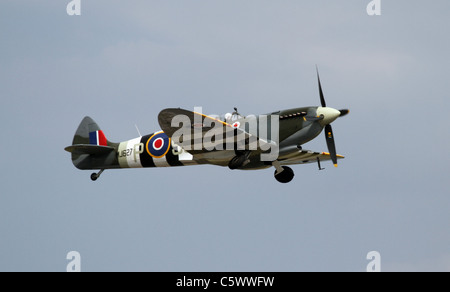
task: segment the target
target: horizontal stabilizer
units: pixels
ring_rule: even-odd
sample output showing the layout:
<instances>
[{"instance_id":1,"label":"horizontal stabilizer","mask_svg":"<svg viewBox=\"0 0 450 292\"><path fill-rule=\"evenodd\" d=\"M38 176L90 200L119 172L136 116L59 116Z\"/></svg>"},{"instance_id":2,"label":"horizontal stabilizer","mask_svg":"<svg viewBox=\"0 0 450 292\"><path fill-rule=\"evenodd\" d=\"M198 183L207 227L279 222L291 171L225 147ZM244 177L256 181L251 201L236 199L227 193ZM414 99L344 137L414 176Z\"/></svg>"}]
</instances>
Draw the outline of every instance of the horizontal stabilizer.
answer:
<instances>
[{"instance_id":1,"label":"horizontal stabilizer","mask_svg":"<svg viewBox=\"0 0 450 292\"><path fill-rule=\"evenodd\" d=\"M86 144L76 144L78 145L74 145L66 147L65 150L71 153L76 154L90 154L97 155L106 154L114 150L115 149L114 147L106 146L102 146Z\"/></svg>"}]
</instances>

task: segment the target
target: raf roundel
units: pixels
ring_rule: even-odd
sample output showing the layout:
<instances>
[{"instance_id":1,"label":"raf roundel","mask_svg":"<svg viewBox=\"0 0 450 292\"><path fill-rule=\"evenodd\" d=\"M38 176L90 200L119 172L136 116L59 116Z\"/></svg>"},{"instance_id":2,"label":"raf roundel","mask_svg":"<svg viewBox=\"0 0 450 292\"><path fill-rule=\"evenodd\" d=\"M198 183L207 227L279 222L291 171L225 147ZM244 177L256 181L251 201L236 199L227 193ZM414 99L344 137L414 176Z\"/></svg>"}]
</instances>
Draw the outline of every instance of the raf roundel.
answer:
<instances>
[{"instance_id":1,"label":"raf roundel","mask_svg":"<svg viewBox=\"0 0 450 292\"><path fill-rule=\"evenodd\" d=\"M158 138L153 141L153 145L152 145L154 150L158 151L159 150L164 146L164 139L160 137L161 138Z\"/></svg>"},{"instance_id":2,"label":"raf roundel","mask_svg":"<svg viewBox=\"0 0 450 292\"><path fill-rule=\"evenodd\" d=\"M160 158L165 156L169 150L170 146L170 138L163 132L158 132L151 136L149 140L147 142L146 149L149 155L155 158Z\"/></svg>"}]
</instances>

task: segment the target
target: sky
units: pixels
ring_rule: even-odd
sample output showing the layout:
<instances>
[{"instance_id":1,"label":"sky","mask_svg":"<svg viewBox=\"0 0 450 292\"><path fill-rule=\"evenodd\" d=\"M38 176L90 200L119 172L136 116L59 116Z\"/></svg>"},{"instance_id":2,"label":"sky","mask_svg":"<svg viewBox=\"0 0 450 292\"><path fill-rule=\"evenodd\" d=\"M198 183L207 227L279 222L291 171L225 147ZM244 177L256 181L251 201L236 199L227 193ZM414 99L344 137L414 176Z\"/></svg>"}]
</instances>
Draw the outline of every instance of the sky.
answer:
<instances>
[{"instance_id":1,"label":"sky","mask_svg":"<svg viewBox=\"0 0 450 292\"><path fill-rule=\"evenodd\" d=\"M381 15L369 16L366 10L369 0L331 1L216 0L154 1L81 0L81 15L67 15L68 0L19 1L3 0L0 4L0 130L2 134L0 180L0 271L64 271L71 262L66 257L71 250L79 252L81 271L273 272L324 271L367 271L369 251L378 251L382 271L450 271L450 250L449 123L450 38L449 1L381 0ZM315 164L292 166L296 176L290 184L280 184L273 177L274 169L243 171L211 166L113 170L105 171L97 182L90 181L90 172L76 169L64 147L70 145L76 129L84 116L91 116L100 126L110 141L121 142L137 137L136 124L143 135L159 130L157 115L163 108L178 107L192 110L200 105L207 114L223 114L238 106L240 114L263 114L282 109L320 105L315 65L319 68L327 105L336 108L350 108L350 114L333 122L337 151L345 157L335 169L329 161L320 172ZM325 138L321 135L302 147L314 151L327 151Z\"/></svg>"}]
</instances>

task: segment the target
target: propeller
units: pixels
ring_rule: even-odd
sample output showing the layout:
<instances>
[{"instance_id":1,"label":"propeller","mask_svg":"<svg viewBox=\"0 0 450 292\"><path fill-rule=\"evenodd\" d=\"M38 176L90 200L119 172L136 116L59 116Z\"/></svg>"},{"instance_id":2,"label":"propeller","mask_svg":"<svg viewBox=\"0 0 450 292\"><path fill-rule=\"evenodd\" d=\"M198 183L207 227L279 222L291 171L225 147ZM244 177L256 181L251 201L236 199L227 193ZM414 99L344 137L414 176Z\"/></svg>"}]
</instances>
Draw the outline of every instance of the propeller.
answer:
<instances>
[{"instance_id":1,"label":"propeller","mask_svg":"<svg viewBox=\"0 0 450 292\"><path fill-rule=\"evenodd\" d=\"M337 167L337 156L334 138L333 132L331 124L330 125L329 123L325 125L325 136L328 149L329 153L330 153L331 159L335 167ZM319 91L321 104L323 108L326 108L326 103L323 92L322 88L319 74L317 66L316 67L317 77L318 81ZM339 113L339 117L343 117L349 113L349 109L342 109L338 111Z\"/></svg>"}]
</instances>

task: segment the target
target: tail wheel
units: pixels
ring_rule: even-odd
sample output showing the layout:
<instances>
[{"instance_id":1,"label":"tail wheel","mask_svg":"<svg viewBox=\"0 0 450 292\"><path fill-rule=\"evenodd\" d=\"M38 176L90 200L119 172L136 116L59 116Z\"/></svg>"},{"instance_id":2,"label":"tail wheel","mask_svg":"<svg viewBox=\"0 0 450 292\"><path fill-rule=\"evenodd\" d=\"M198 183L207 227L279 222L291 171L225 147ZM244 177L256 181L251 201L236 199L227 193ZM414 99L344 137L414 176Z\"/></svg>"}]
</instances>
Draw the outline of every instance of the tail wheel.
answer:
<instances>
[{"instance_id":1,"label":"tail wheel","mask_svg":"<svg viewBox=\"0 0 450 292\"><path fill-rule=\"evenodd\" d=\"M92 181L96 181L98 178L97 173L92 173L90 177Z\"/></svg>"},{"instance_id":2,"label":"tail wheel","mask_svg":"<svg viewBox=\"0 0 450 292\"><path fill-rule=\"evenodd\" d=\"M289 167L285 166L282 166L283 170L283 171L277 174L277 171L275 171L274 175L276 180L281 183L286 183L290 182L294 178L294 174L293 170Z\"/></svg>"},{"instance_id":3,"label":"tail wheel","mask_svg":"<svg viewBox=\"0 0 450 292\"><path fill-rule=\"evenodd\" d=\"M103 172L105 170L103 169L101 170L97 173L92 173L90 177L92 181L96 181L100 176Z\"/></svg>"}]
</instances>

